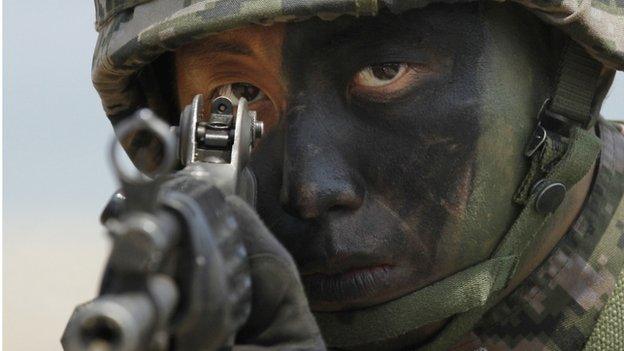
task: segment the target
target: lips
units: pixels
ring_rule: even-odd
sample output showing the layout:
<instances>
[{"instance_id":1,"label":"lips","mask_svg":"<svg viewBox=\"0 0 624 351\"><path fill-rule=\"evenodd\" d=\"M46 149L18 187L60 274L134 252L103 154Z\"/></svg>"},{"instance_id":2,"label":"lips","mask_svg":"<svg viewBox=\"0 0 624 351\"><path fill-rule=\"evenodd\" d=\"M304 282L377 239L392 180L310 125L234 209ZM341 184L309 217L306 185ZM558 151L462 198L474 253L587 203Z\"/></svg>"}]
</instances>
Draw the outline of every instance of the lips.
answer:
<instances>
[{"instance_id":1,"label":"lips","mask_svg":"<svg viewBox=\"0 0 624 351\"><path fill-rule=\"evenodd\" d=\"M398 269L393 264L384 262L378 258L369 257L365 255L354 254L350 255L335 256L321 264L310 264L302 267L302 280L313 311L332 311L365 307L371 305L383 302L391 298L391 290L399 280Z\"/></svg>"},{"instance_id":2,"label":"lips","mask_svg":"<svg viewBox=\"0 0 624 351\"><path fill-rule=\"evenodd\" d=\"M269 222L272 230L292 255L297 264L310 306L313 311L335 311L359 309L377 305L400 297L427 283L431 272L431 253L435 251L420 230L418 216L392 214L387 206L381 206L379 201L367 201L355 212L341 210L329 211L320 218L303 221L291 216L280 216Z\"/></svg>"}]
</instances>

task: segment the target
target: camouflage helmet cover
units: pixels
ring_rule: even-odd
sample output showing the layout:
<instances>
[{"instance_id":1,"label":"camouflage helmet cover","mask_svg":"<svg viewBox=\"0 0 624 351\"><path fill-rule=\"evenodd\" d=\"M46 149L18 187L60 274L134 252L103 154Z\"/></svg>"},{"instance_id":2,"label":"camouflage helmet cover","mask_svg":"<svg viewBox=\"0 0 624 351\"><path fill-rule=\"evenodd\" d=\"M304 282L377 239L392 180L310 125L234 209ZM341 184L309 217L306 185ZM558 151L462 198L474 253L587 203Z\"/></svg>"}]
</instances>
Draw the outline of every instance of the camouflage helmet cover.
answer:
<instances>
[{"instance_id":1,"label":"camouflage helmet cover","mask_svg":"<svg viewBox=\"0 0 624 351\"><path fill-rule=\"evenodd\" d=\"M469 0L243 0L96 0L96 27L99 33L93 60L92 80L101 98L106 114L113 120L126 115L145 103L146 97L136 79L136 73L164 53L182 45L218 32L251 24L266 24L298 20L316 16L322 19L331 20L341 15L364 16L374 15L384 7L395 13L422 7L437 2L474 1ZM624 70L624 3L620 0L512 0L527 8L545 22L559 28L589 51L592 55L606 66L618 70Z\"/></svg>"}]
</instances>

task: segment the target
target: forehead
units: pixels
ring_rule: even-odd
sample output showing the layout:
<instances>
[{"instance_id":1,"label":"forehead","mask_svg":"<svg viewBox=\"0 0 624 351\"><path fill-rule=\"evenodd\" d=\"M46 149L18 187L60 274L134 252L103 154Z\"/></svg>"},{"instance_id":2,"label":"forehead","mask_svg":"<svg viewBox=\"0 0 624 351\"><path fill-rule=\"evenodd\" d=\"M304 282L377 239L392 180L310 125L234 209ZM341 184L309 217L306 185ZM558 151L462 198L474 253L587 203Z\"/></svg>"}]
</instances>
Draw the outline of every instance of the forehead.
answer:
<instances>
[{"instance_id":1,"label":"forehead","mask_svg":"<svg viewBox=\"0 0 624 351\"><path fill-rule=\"evenodd\" d=\"M181 48L176 51L176 56L182 57L192 63L193 59L210 60L216 60L225 55L246 57L255 56L274 56L278 53L282 45L284 36L284 25L279 24L271 26L251 26L232 30L213 35L203 40L192 43Z\"/></svg>"},{"instance_id":2,"label":"forehead","mask_svg":"<svg viewBox=\"0 0 624 351\"><path fill-rule=\"evenodd\" d=\"M306 56L304 48L333 49L341 47L375 49L376 45L384 44L425 45L435 43L439 46L457 40L458 36L464 35L477 25L477 4L467 4L463 6L434 5L423 9L409 11L398 15L383 11L379 16L357 18L349 16L342 16L331 21L327 21L316 18L294 23L263 26L255 25L223 32L186 46L178 50L187 56L209 60L219 55L246 56L275 56L276 52L293 57L296 52Z\"/></svg>"},{"instance_id":3,"label":"forehead","mask_svg":"<svg viewBox=\"0 0 624 351\"><path fill-rule=\"evenodd\" d=\"M453 5L435 4L425 8L408 11L400 14L395 14L385 11L374 17L365 17L357 18L344 16L332 21L324 21L317 18L288 25L286 33L288 37L294 37L301 39L300 44L321 46L334 45L347 45L353 42L367 44L377 44L379 40L392 41L397 39L414 43L426 42L430 38L440 38L455 34L466 33L466 30L478 24L478 5L473 3L459 5Z\"/></svg>"}]
</instances>

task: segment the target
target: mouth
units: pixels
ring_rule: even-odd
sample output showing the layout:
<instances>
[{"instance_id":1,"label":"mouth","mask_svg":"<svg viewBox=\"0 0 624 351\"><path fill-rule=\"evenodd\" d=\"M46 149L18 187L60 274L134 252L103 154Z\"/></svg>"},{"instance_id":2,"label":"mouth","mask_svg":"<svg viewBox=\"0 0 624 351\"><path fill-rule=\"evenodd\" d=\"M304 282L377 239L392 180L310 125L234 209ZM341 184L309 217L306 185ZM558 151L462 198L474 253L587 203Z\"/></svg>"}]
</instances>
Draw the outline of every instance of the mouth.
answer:
<instances>
[{"instance_id":1,"label":"mouth","mask_svg":"<svg viewBox=\"0 0 624 351\"><path fill-rule=\"evenodd\" d=\"M344 260L333 264L329 264L319 269L306 271L302 270L302 280L313 311L334 311L363 308L384 302L396 297L396 287L401 281L401 275L396 266L386 263L364 263L351 260Z\"/></svg>"}]
</instances>

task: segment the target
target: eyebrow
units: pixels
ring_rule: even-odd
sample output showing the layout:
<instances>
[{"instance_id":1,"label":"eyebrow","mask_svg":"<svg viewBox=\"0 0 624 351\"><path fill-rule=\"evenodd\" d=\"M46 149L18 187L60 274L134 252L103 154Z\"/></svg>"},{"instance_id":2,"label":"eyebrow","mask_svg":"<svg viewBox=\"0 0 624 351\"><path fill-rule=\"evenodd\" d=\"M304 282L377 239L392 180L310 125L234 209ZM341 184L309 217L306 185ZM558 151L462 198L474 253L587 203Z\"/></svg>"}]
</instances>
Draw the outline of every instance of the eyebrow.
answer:
<instances>
[{"instance_id":1,"label":"eyebrow","mask_svg":"<svg viewBox=\"0 0 624 351\"><path fill-rule=\"evenodd\" d=\"M208 45L207 49L214 53L227 53L237 55L248 56L252 56L253 52L249 46L245 44L238 42L231 42L217 41Z\"/></svg>"},{"instance_id":2,"label":"eyebrow","mask_svg":"<svg viewBox=\"0 0 624 351\"><path fill-rule=\"evenodd\" d=\"M238 56L245 56L249 57L254 56L254 51L245 43L234 41L230 41L217 40L209 42L205 45L200 45L192 48L191 50L195 52L195 54L207 60L214 60L216 56L220 55L227 54Z\"/></svg>"}]
</instances>

